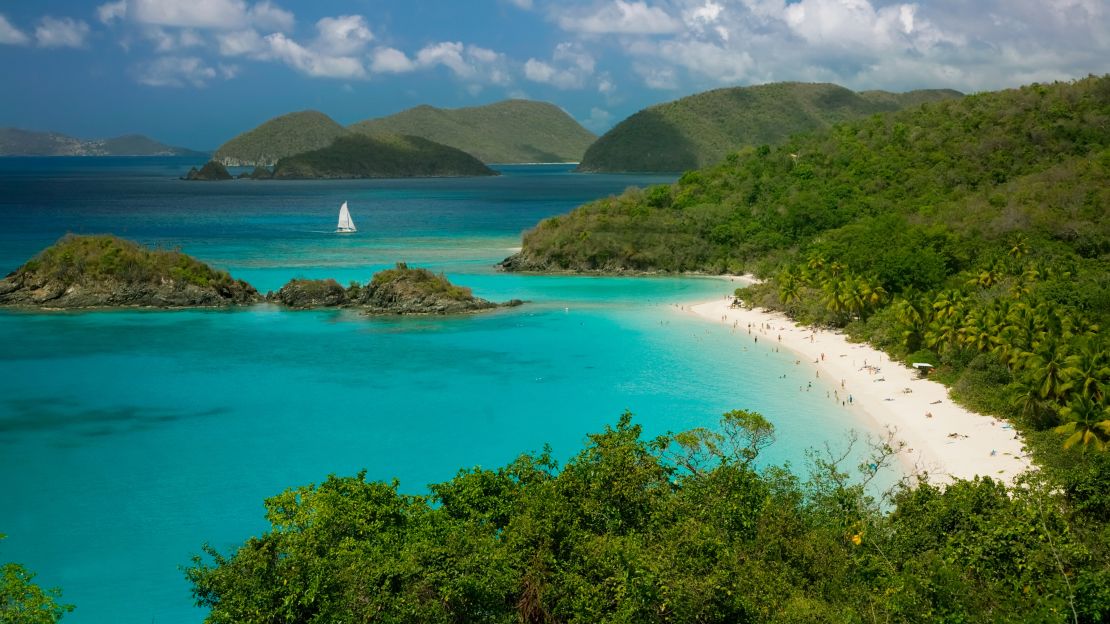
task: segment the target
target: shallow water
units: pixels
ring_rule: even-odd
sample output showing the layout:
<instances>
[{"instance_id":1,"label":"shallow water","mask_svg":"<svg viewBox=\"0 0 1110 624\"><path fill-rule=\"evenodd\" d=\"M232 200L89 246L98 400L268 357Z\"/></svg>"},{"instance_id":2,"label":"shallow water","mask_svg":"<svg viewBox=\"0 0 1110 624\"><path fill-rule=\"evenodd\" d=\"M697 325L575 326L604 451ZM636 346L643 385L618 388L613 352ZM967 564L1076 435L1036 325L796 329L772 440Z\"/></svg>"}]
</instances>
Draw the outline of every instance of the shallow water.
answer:
<instances>
[{"instance_id":1,"label":"shallow water","mask_svg":"<svg viewBox=\"0 0 1110 624\"><path fill-rule=\"evenodd\" d=\"M466 466L498 466L548 443L562 461L580 449L585 437L631 410L647 435L713 424L724 410L754 408L775 422L780 439L765 459L801 465L805 448L842 440L849 416L826 398L823 383L804 391L812 373L791 358L685 314L678 304L726 295L735 285L718 279L549 277L501 274L492 270L534 222L590 199L666 178L573 175L564 167L507 167L499 178L466 180L187 183L172 179L194 163L181 159L0 159L0 271L9 271L67 231L117 233L151 244L180 248L268 291L297 276L360 280L398 260L440 271L488 299L529 299L526 306L461 318L367 318L348 311L285 311L266 304L236 311L0 313L0 483L6 495L0 510L0 561L21 561L78 607L65 622L200 622L205 614L194 607L180 570L206 541L224 549L264 530L262 500L283 489L365 469L370 479L400 478L402 491L419 492ZM349 237L332 234L338 204L347 199L360 232Z\"/></svg>"}]
</instances>

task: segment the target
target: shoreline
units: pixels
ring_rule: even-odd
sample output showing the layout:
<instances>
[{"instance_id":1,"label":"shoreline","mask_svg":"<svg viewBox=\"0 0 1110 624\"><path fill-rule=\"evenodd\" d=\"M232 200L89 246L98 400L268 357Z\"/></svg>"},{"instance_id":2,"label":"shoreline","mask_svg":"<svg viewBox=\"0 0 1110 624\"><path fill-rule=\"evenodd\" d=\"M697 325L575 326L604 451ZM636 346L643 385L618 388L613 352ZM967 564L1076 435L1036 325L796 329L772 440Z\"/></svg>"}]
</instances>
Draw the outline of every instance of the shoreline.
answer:
<instances>
[{"instance_id":1,"label":"shoreline","mask_svg":"<svg viewBox=\"0 0 1110 624\"><path fill-rule=\"evenodd\" d=\"M1010 424L997 418L972 412L952 401L945 386L933 380L919 377L917 372L865 343L850 343L842 333L825 330L812 331L797 325L782 313L731 307L733 296L722 299L694 302L680 306L687 312L708 321L733 326L738 344L746 341L785 348L798 356L797 364L810 366L816 377L834 385L843 404L861 424L884 439L887 432L904 445L897 455L908 475L920 478L926 474L931 483L947 483L953 480L986 476L1011 484L1015 477L1032 466L1019 435ZM732 276L734 281L753 283L751 276Z\"/></svg>"}]
</instances>

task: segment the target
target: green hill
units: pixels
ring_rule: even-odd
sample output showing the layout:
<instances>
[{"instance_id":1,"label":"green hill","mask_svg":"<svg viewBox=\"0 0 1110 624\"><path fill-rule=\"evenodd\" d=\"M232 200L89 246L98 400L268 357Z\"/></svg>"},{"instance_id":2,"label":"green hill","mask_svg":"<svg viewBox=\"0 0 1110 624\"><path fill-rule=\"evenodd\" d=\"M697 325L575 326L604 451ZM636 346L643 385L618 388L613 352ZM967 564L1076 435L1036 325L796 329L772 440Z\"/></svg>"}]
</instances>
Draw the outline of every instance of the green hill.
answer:
<instances>
[{"instance_id":1,"label":"green hill","mask_svg":"<svg viewBox=\"0 0 1110 624\"><path fill-rule=\"evenodd\" d=\"M775 83L764 85L713 90L647 108L623 121L597 140L586 152L578 169L587 172L679 171L708 166L721 161L727 154L747 146L781 143L793 134L825 128L837 123L880 112L888 112L928 102L961 97L959 92L948 90L927 90L898 94L882 91L854 92L834 84Z\"/></svg>"},{"instance_id":2,"label":"green hill","mask_svg":"<svg viewBox=\"0 0 1110 624\"><path fill-rule=\"evenodd\" d=\"M316 111L300 111L276 117L247 132L241 134L220 146L212 157L226 166L271 166L284 157L326 147L337 138L348 134L347 130L326 115Z\"/></svg>"},{"instance_id":3,"label":"green hill","mask_svg":"<svg viewBox=\"0 0 1110 624\"><path fill-rule=\"evenodd\" d=\"M0 156L203 156L202 152L166 145L142 135L132 134L113 138L85 140L54 132L36 132L12 128L0 128Z\"/></svg>"},{"instance_id":4,"label":"green hill","mask_svg":"<svg viewBox=\"0 0 1110 624\"><path fill-rule=\"evenodd\" d=\"M754 272L765 281L738 294L746 304L782 310L804 325L842 327L855 339L869 342L904 361L933 363L956 399L979 411L1003 416L1024 430L1038 460L1072 465L1083 458L1054 456L1060 443L1110 450L1110 339L1101 331L1110 321L1110 76L970 96L842 124L829 130L795 137L779 147L748 148L712 168L688 172L674 185L631 190L544 221L524 236L523 252L503 262L507 269L553 270Z\"/></svg>"},{"instance_id":5,"label":"green hill","mask_svg":"<svg viewBox=\"0 0 1110 624\"><path fill-rule=\"evenodd\" d=\"M367 136L351 135L338 138L327 147L282 158L276 164L273 177L277 179L332 179L357 178L437 177L496 175L497 174L472 156L460 150L414 136L386 135Z\"/></svg>"},{"instance_id":6,"label":"green hill","mask_svg":"<svg viewBox=\"0 0 1110 624\"><path fill-rule=\"evenodd\" d=\"M366 120L352 125L350 130L364 134L389 133L418 136L466 151L486 163L561 162L577 162L596 137L558 107L547 103L522 100L508 100L484 106L454 109L441 109L429 106L420 106L383 118Z\"/></svg>"}]
</instances>

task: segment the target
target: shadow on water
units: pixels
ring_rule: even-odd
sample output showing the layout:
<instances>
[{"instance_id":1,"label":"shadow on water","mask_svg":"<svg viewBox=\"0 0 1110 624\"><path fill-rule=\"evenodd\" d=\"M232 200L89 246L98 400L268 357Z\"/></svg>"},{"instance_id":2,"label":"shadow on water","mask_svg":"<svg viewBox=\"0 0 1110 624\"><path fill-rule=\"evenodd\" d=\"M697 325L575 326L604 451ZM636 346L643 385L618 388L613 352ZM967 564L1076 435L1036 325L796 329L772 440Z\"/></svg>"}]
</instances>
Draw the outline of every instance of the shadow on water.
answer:
<instances>
[{"instance_id":1,"label":"shadow on water","mask_svg":"<svg viewBox=\"0 0 1110 624\"><path fill-rule=\"evenodd\" d=\"M182 420L211 417L226 413L227 409L215 408L196 410L157 408L144 406L89 407L76 400L51 397L10 399L0 403L3 407L0 411L6 415L0 422L0 444L10 444L22 435L46 432L72 434L82 437L100 437L146 430L168 423Z\"/></svg>"}]
</instances>

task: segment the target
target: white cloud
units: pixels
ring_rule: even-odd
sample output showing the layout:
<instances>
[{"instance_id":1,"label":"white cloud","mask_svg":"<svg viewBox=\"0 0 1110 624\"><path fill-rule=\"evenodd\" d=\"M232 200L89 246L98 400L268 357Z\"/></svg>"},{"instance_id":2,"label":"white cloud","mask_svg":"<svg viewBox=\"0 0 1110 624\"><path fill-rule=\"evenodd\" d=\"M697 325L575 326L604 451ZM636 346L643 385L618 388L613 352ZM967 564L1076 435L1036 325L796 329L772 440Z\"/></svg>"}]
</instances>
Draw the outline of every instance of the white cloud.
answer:
<instances>
[{"instance_id":1,"label":"white cloud","mask_svg":"<svg viewBox=\"0 0 1110 624\"><path fill-rule=\"evenodd\" d=\"M371 56L371 71L378 73L393 73L397 74L410 72L416 69L416 64L411 60L401 51L390 47L382 47L374 50Z\"/></svg>"},{"instance_id":2,"label":"white cloud","mask_svg":"<svg viewBox=\"0 0 1110 624\"><path fill-rule=\"evenodd\" d=\"M248 12L248 19L255 27L265 30L283 32L288 32L292 30L296 20L292 12L281 9L268 0L264 0L252 6Z\"/></svg>"},{"instance_id":3,"label":"white cloud","mask_svg":"<svg viewBox=\"0 0 1110 624\"><path fill-rule=\"evenodd\" d=\"M111 2L101 5L97 9L98 19L105 24L109 24L115 21L123 19L126 15L127 11L127 0L120 0L116 2Z\"/></svg>"},{"instance_id":4,"label":"white cloud","mask_svg":"<svg viewBox=\"0 0 1110 624\"><path fill-rule=\"evenodd\" d=\"M644 1L613 0L613 2L592 13L574 15L570 14L561 15L557 19L559 26L568 31L590 34L637 34L641 35L674 33L680 30L681 24L662 9L648 6Z\"/></svg>"},{"instance_id":5,"label":"white cloud","mask_svg":"<svg viewBox=\"0 0 1110 624\"><path fill-rule=\"evenodd\" d=\"M11 24L4 15L0 14L0 44L17 45L23 45L29 42L30 38L24 33Z\"/></svg>"},{"instance_id":6,"label":"white cloud","mask_svg":"<svg viewBox=\"0 0 1110 624\"><path fill-rule=\"evenodd\" d=\"M459 42L440 42L423 47L415 56L415 64L420 68L446 67L457 77L467 82L472 93L477 92L483 83L505 86L512 82L511 73L508 68L508 62L504 55L488 49Z\"/></svg>"},{"instance_id":7,"label":"white cloud","mask_svg":"<svg viewBox=\"0 0 1110 624\"><path fill-rule=\"evenodd\" d=\"M49 16L45 16L40 21L35 31L35 37L38 45L42 47L71 47L76 48L83 47L90 30L89 25L85 22L67 17L61 18L56 18Z\"/></svg>"},{"instance_id":8,"label":"white cloud","mask_svg":"<svg viewBox=\"0 0 1110 624\"><path fill-rule=\"evenodd\" d=\"M506 0L510 3L516 6L521 9L530 10L533 6L532 0Z\"/></svg>"},{"instance_id":9,"label":"white cloud","mask_svg":"<svg viewBox=\"0 0 1110 624\"><path fill-rule=\"evenodd\" d=\"M595 63L593 56L586 52L580 43L565 42L557 45L552 57L554 63L549 63L531 58L524 64L524 72L525 78L534 82L549 84L560 89L578 89L584 87L588 78L594 73Z\"/></svg>"},{"instance_id":10,"label":"white cloud","mask_svg":"<svg viewBox=\"0 0 1110 624\"><path fill-rule=\"evenodd\" d=\"M188 85L196 87L202 87L217 76L217 70L205 64L201 59L194 57L163 56L146 63L137 66L135 71L137 81L142 84L158 87L182 87Z\"/></svg>"},{"instance_id":11,"label":"white cloud","mask_svg":"<svg viewBox=\"0 0 1110 624\"><path fill-rule=\"evenodd\" d=\"M320 51L335 55L349 55L361 51L373 39L373 35L368 27L362 15L345 15L337 17L326 17L319 20L316 24L318 34L315 46Z\"/></svg>"},{"instance_id":12,"label":"white cloud","mask_svg":"<svg viewBox=\"0 0 1110 624\"><path fill-rule=\"evenodd\" d=\"M305 74L315 77L351 79L366 77L366 73L361 61L355 57L345 56L331 56L305 47L280 33L273 33L264 38L269 48L269 54Z\"/></svg>"},{"instance_id":13,"label":"white cloud","mask_svg":"<svg viewBox=\"0 0 1110 624\"><path fill-rule=\"evenodd\" d=\"M128 14L141 23L165 26L222 29L234 29L248 25L247 4L242 0L130 0L128 7Z\"/></svg>"},{"instance_id":14,"label":"white cloud","mask_svg":"<svg viewBox=\"0 0 1110 624\"><path fill-rule=\"evenodd\" d=\"M419 51L416 56L417 64L423 67L433 67L437 65L442 65L448 67L457 75L464 78L470 78L477 72L463 60L464 45L460 42L443 42L427 46Z\"/></svg>"},{"instance_id":15,"label":"white cloud","mask_svg":"<svg viewBox=\"0 0 1110 624\"><path fill-rule=\"evenodd\" d=\"M185 29L169 31L160 27L152 26L143 30L143 37L154 44L156 52L164 53L192 47L199 47L207 44L199 33L191 29Z\"/></svg>"},{"instance_id":16,"label":"white cloud","mask_svg":"<svg viewBox=\"0 0 1110 624\"><path fill-rule=\"evenodd\" d=\"M597 84L597 89L599 93L607 97L612 96L616 91L616 86L608 73L604 73L599 78Z\"/></svg>"},{"instance_id":17,"label":"white cloud","mask_svg":"<svg viewBox=\"0 0 1110 624\"><path fill-rule=\"evenodd\" d=\"M665 90L672 90L678 87L676 72L673 67L648 64L642 62L633 64L633 69L643 80L645 85L652 89Z\"/></svg>"},{"instance_id":18,"label":"white cloud","mask_svg":"<svg viewBox=\"0 0 1110 624\"><path fill-rule=\"evenodd\" d=\"M257 56L263 54L269 47L256 30L243 30L219 34L216 38L218 45L219 53L225 56Z\"/></svg>"},{"instance_id":19,"label":"white cloud","mask_svg":"<svg viewBox=\"0 0 1110 624\"><path fill-rule=\"evenodd\" d=\"M590 113L590 118L581 124L597 134L601 134L612 126L612 114L605 110L597 107L592 107Z\"/></svg>"}]
</instances>

